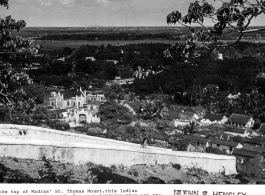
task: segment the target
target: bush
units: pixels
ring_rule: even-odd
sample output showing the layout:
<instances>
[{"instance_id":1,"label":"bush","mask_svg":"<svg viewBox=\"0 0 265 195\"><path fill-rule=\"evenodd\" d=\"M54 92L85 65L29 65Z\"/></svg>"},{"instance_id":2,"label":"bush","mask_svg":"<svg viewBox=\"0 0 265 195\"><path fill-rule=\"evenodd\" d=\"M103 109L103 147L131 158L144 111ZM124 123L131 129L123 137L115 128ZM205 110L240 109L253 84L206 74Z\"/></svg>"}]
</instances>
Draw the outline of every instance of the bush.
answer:
<instances>
[{"instance_id":1,"label":"bush","mask_svg":"<svg viewBox=\"0 0 265 195\"><path fill-rule=\"evenodd\" d=\"M207 147L206 150L207 153L217 154L221 155L225 155L226 153L227 152L219 149L220 148Z\"/></svg>"},{"instance_id":2,"label":"bush","mask_svg":"<svg viewBox=\"0 0 265 195\"><path fill-rule=\"evenodd\" d=\"M70 125L67 123L60 122L56 122L54 126L55 129L58 130L62 130L62 131L66 130L70 130Z\"/></svg>"},{"instance_id":3,"label":"bush","mask_svg":"<svg viewBox=\"0 0 265 195\"><path fill-rule=\"evenodd\" d=\"M89 128L81 127L75 127L75 130L80 132L87 133L88 129Z\"/></svg>"}]
</instances>

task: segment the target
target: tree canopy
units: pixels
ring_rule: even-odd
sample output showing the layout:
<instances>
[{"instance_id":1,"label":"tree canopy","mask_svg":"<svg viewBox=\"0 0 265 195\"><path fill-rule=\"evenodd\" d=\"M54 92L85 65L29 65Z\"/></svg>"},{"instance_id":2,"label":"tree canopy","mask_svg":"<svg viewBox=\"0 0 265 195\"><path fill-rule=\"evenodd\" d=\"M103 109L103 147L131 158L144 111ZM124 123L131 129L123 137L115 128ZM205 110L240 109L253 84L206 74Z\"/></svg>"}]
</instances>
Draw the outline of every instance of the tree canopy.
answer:
<instances>
[{"instance_id":1,"label":"tree canopy","mask_svg":"<svg viewBox=\"0 0 265 195\"><path fill-rule=\"evenodd\" d=\"M249 26L254 19L264 13L265 13L265 2L261 0L252 1L248 0L228 0L230 1L216 0L222 4L218 7L209 3L209 0L204 0L200 1L195 1L194 3L190 3L187 14L184 15L178 11L174 11L167 16L167 24L179 24L190 29L187 35L185 44L176 44L164 52L165 56L173 58L173 52L187 59L201 59L201 54L197 53L198 49L202 48L210 52L233 45L242 39L245 34L260 31L264 31L265 29L263 28L250 29ZM221 43L217 41L230 34L234 34L236 38L229 43ZM207 26L203 23L207 20L212 23L212 27Z\"/></svg>"},{"instance_id":2,"label":"tree canopy","mask_svg":"<svg viewBox=\"0 0 265 195\"><path fill-rule=\"evenodd\" d=\"M1 74L0 83L0 102L4 107L8 108L10 112L10 116L12 115L12 111L17 110L17 111L28 112L32 109L32 103L35 100L27 97L22 87L32 82L31 81L28 76L23 70L30 67L30 65L26 63L30 56L38 52L38 46L34 44L31 40L17 36L12 33L15 31L19 31L26 26L26 22L23 20L19 20L17 21L10 16L8 16L0 19L0 76ZM8 0L0 0L0 5L8 8Z\"/></svg>"}]
</instances>

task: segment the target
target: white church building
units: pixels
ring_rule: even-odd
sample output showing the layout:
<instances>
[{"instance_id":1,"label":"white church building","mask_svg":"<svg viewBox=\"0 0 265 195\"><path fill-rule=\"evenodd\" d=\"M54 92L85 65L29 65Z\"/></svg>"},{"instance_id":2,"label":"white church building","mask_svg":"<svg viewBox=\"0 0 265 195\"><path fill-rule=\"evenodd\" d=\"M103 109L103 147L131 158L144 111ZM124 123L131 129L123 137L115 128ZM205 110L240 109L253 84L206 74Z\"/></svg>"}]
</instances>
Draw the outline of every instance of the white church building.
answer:
<instances>
[{"instance_id":1,"label":"white church building","mask_svg":"<svg viewBox=\"0 0 265 195\"><path fill-rule=\"evenodd\" d=\"M72 97L68 99L64 99L64 95L60 92L51 92L49 99L49 105L53 107L54 108L53 110L59 109L63 109L67 110L65 112L61 112L64 121L69 123L71 127L73 127L88 123L99 123L100 119L97 115L98 110L100 105L96 103L98 102L102 102L106 101L104 94L92 94L92 93L88 91L83 91L80 87L80 91L81 95L79 96Z\"/></svg>"}]
</instances>

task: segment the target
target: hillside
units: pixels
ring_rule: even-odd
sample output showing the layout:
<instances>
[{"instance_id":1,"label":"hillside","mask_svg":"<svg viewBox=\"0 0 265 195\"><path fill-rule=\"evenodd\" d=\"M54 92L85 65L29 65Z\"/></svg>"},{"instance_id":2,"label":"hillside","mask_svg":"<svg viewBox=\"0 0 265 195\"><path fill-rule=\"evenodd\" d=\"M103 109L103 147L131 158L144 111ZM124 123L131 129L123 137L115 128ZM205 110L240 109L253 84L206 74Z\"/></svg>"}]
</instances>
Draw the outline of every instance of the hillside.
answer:
<instances>
[{"instance_id":1,"label":"hillside","mask_svg":"<svg viewBox=\"0 0 265 195\"><path fill-rule=\"evenodd\" d=\"M80 165L64 164L44 159L39 161L13 158L4 158L0 157L0 182L3 183L81 183L108 183L119 184L126 183L135 184L139 183L146 184L156 183L163 184L198 184L196 183L205 184L236 184L240 183L245 184L252 184L255 182L251 182L239 175L233 175L225 176L221 174L208 174L207 172L197 168L186 169L177 164L148 166L146 165L137 165L129 167L125 167L121 165L117 167L116 166L106 167L89 163L85 165Z\"/></svg>"}]
</instances>

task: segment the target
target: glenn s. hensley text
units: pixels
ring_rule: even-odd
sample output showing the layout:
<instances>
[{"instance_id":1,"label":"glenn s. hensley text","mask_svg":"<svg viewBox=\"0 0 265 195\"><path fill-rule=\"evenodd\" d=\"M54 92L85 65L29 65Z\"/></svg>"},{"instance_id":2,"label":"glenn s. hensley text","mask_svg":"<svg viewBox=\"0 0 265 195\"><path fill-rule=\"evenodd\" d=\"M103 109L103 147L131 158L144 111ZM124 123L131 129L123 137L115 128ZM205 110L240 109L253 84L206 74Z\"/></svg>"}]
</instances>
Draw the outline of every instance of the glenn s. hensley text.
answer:
<instances>
[{"instance_id":1,"label":"glenn s. hensley text","mask_svg":"<svg viewBox=\"0 0 265 195\"><path fill-rule=\"evenodd\" d=\"M241 192L213 192L213 195L247 195L247 193Z\"/></svg>"}]
</instances>

